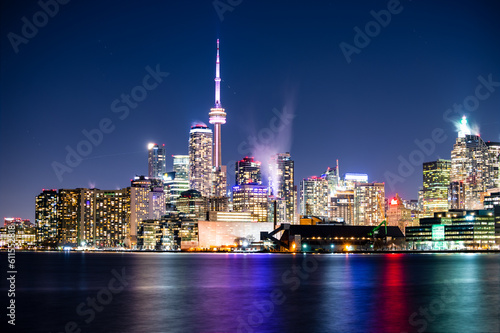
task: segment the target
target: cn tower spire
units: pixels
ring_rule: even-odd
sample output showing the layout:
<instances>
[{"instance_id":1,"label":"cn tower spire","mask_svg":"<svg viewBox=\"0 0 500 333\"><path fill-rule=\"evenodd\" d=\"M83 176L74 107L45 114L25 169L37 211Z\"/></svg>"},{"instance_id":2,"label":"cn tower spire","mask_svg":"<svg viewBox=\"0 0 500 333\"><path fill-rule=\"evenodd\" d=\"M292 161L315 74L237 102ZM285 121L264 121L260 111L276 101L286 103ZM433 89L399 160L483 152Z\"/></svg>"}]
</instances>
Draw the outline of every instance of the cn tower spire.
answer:
<instances>
[{"instance_id":1,"label":"cn tower spire","mask_svg":"<svg viewBox=\"0 0 500 333\"><path fill-rule=\"evenodd\" d=\"M210 109L209 118L209 122L214 125L214 134L215 138L214 142L213 159L213 166L217 168L221 167L221 125L226 123L226 116L225 109L222 107L220 99L220 68L219 45L219 39L217 39L217 49L216 66L215 89L215 103L214 107Z\"/></svg>"},{"instance_id":2,"label":"cn tower spire","mask_svg":"<svg viewBox=\"0 0 500 333\"><path fill-rule=\"evenodd\" d=\"M220 80L221 82L220 73L220 66L219 47L219 39L217 39L217 48L216 67L215 87L215 105L216 109L221 107L220 92Z\"/></svg>"}]
</instances>

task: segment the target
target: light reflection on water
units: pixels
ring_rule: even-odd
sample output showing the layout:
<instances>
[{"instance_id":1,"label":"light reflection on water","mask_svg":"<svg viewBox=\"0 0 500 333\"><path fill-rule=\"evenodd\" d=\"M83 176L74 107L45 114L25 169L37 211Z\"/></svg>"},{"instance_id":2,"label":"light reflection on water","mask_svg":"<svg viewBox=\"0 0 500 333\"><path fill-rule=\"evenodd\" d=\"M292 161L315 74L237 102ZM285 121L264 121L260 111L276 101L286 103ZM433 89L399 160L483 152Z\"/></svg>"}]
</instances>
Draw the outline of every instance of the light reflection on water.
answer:
<instances>
[{"instance_id":1,"label":"light reflection on water","mask_svg":"<svg viewBox=\"0 0 500 333\"><path fill-rule=\"evenodd\" d=\"M219 254L165 253L16 253L18 268L16 301L17 307L17 328L29 332L63 332L66 322L74 321L83 332L238 332L395 332L500 332L498 313L500 302L500 256L496 254L463 255L459 254L444 254L422 255L418 254L342 255ZM115 294L89 324L84 322L88 317L78 315L75 310L79 304L97 295L113 279L112 269L121 272L124 268L130 282L122 292ZM2 292L8 288L2 280ZM6 260L6 254L2 253L0 260Z\"/></svg>"}]
</instances>

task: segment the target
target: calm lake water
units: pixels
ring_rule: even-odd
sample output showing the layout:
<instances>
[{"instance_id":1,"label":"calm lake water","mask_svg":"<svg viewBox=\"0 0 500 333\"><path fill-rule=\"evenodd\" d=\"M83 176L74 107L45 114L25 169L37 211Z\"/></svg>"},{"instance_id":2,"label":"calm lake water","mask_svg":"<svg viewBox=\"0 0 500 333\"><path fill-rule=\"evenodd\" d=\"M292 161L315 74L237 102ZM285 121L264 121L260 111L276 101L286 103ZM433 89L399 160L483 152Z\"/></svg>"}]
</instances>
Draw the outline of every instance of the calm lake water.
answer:
<instances>
[{"instance_id":1,"label":"calm lake water","mask_svg":"<svg viewBox=\"0 0 500 333\"><path fill-rule=\"evenodd\" d=\"M500 332L500 254L350 254L346 255L276 254L109 253L16 253L17 278L16 283L16 323L15 330L6 326L7 286L6 278L2 278L2 328L2 332L247 332ZM0 258L5 273L7 270L7 254L2 252Z\"/></svg>"}]
</instances>

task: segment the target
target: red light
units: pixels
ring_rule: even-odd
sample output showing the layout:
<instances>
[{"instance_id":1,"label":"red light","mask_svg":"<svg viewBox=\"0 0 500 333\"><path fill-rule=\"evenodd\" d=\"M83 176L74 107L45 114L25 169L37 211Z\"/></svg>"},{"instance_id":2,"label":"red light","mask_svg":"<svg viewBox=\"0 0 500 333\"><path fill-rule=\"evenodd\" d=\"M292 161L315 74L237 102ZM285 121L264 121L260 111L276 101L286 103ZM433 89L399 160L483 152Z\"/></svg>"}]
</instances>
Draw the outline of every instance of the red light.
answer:
<instances>
[{"instance_id":1,"label":"red light","mask_svg":"<svg viewBox=\"0 0 500 333\"><path fill-rule=\"evenodd\" d=\"M397 199L391 199L391 205L397 205L398 203Z\"/></svg>"}]
</instances>

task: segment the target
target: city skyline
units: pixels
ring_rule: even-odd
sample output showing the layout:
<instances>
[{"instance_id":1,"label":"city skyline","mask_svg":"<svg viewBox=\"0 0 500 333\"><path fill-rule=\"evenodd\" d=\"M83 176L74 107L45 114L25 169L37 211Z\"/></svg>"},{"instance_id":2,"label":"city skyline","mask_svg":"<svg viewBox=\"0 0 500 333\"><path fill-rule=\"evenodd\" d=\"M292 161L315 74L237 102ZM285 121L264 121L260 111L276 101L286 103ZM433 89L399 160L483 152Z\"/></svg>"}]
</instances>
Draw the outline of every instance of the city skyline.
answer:
<instances>
[{"instance_id":1,"label":"city skyline","mask_svg":"<svg viewBox=\"0 0 500 333\"><path fill-rule=\"evenodd\" d=\"M199 25L216 26L219 31L205 31L187 45L171 32L149 26L132 35L135 41L149 30L155 30L148 50L134 53L122 42L79 32L77 36L93 46L85 53L92 59L77 66L73 61L60 61L75 41L63 40L68 44L58 49L59 60L43 65L54 54L46 51L32 61L33 52L63 37L54 29L71 18L71 11L84 10L93 15L85 5L70 3L60 7L60 12L26 44L21 44L16 54L7 38L2 38L2 111L1 216L17 216L34 220L34 200L43 188L63 188L94 187L102 189L124 188L134 176L147 174L147 142L166 143L166 155L187 154L189 125L197 121L209 123L206 110L213 93L213 40L220 38L224 55L222 91L231 118L225 126L223 164L233 168L234 162L248 155L262 161L260 147L278 153L290 152L295 162L295 185L305 178L319 174L339 160L342 172L361 172L369 175L370 182L386 182L386 196L391 197L397 192L405 199L416 199L418 189L422 184L422 162L391 189L384 178L387 172L398 174L399 156L407 160L413 151L424 151L414 141L427 142L436 128L441 128L444 141L434 142L433 153L425 154L423 163L449 157L457 132L448 117L458 121L462 114L446 111L456 104L467 104L480 91L478 108L467 113L473 124L481 126L481 136L487 141L499 141L497 112L500 99L495 83L499 81L498 62L500 51L493 39L498 30L487 30L488 24L498 25L483 3L472 8L486 23L475 21L464 36L460 35L464 28L451 25L447 29L457 29L445 43L450 49L435 44L444 41L450 30L430 37L414 18L405 23L400 17L412 10L422 14L429 5L400 2L403 9L360 53L352 54L351 63L347 63L338 43L352 43L353 27L363 26L374 18L369 13L385 9L385 4L365 3L360 9L347 9L348 17L333 24L341 29L298 41L284 36L278 43L287 53L281 54L284 64L276 54L265 58L276 46L271 45L272 38L263 38L254 43L245 43L232 28L239 20L257 16L256 5L244 3L225 13L222 22L209 2L203 9L214 11ZM64 163L67 145L75 149L85 136L82 131L90 131L101 127L102 137L89 154L58 179L52 166L54 161ZM157 87L147 91L148 96L134 108L118 104L122 111L115 114L110 106L122 93L130 94L145 77L159 72L161 76L147 82ZM22 16L28 17L40 9L35 6L23 8L10 4L11 14L6 21L2 16L2 31L20 33ZM276 148L262 140L284 108L295 115L283 118L284 132L270 134L279 139ZM405 52L393 46L390 53L381 50L390 45L389 36L405 42L402 31L414 24L410 39L420 43ZM399 56L408 55L419 50L418 57L405 62L405 73L416 80L407 79L401 88L397 74ZM451 59L449 66L441 63L427 67L424 60L432 52L442 52L443 59ZM456 55L459 40L463 43L475 41L476 51L469 49L463 59ZM378 71L368 67L370 57L375 57L384 65ZM465 3L458 3L454 9L464 17L467 9ZM327 52L321 52L321 36L329 36ZM299 9L296 3L286 8L290 15L296 15ZM407 68L409 63L418 64L422 74ZM243 144L254 148L242 154L238 148ZM265 26L279 32L270 20L264 20ZM276 14L279 5L268 5L270 13ZM312 8L307 8L307 21L313 21ZM159 43L162 33L168 36L169 43ZM319 58L314 66L305 61L306 54L308 59ZM443 4L433 4L435 11L445 10ZM195 59L183 62L181 57L187 54ZM167 157L167 171L172 170L172 161ZM233 185L233 175L228 175L228 186ZM44 80L52 83L52 87L42 87ZM323 17L319 24L326 25L329 18ZM71 68L74 77L62 73ZM192 16L202 9L192 8ZM248 138L256 135L256 145ZM122 66L113 63L118 56ZM303 52L301 44L312 51ZM434 47L424 48L427 41ZM121 73L129 65L132 69ZM104 89L110 83L113 89ZM70 86L63 89L64 81Z\"/></svg>"}]
</instances>

